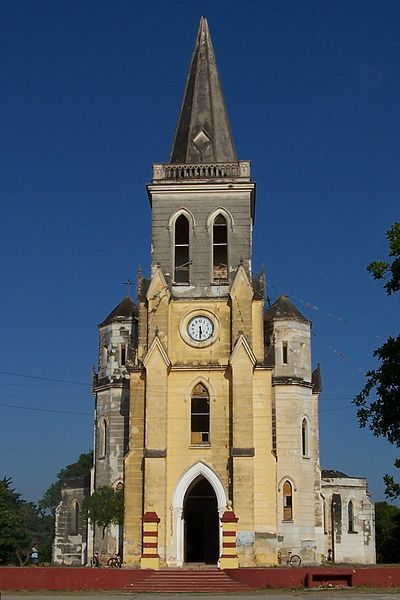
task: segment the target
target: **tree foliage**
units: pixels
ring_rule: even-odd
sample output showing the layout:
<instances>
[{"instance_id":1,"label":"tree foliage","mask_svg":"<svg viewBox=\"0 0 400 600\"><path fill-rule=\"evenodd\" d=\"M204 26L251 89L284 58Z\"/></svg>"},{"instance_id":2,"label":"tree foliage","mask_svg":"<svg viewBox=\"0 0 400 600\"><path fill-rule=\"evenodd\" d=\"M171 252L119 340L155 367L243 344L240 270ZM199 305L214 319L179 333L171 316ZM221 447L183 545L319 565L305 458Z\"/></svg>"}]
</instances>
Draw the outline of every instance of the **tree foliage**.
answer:
<instances>
[{"instance_id":1,"label":"tree foliage","mask_svg":"<svg viewBox=\"0 0 400 600\"><path fill-rule=\"evenodd\" d=\"M366 375L367 380L365 386L353 402L359 407L357 413L359 421L361 427L369 426L374 435L384 437L395 446L400 447L400 335L390 338L372 354L379 360L379 368L368 371ZM383 279L386 293L392 295L400 290L400 223L395 223L386 233L386 237L389 243L389 260L372 262L368 267L368 271L372 274L375 279ZM400 496L400 484L396 483L391 475L384 476L386 487L386 496L394 498ZM398 458L395 463L395 467L400 467L400 461Z\"/></svg>"},{"instance_id":2,"label":"tree foliage","mask_svg":"<svg viewBox=\"0 0 400 600\"><path fill-rule=\"evenodd\" d=\"M76 462L66 466L57 473L57 480L49 486L41 500L39 501L39 505L42 510L49 512L54 516L56 507L57 507L61 500L61 493L62 479L69 477L89 475L93 464L93 451L81 454Z\"/></svg>"},{"instance_id":3,"label":"tree foliage","mask_svg":"<svg viewBox=\"0 0 400 600\"><path fill-rule=\"evenodd\" d=\"M398 542L400 534L400 508L386 502L379 502L375 504L375 519L376 541L377 562L384 563L396 563L400 562L400 547Z\"/></svg>"},{"instance_id":4,"label":"tree foliage","mask_svg":"<svg viewBox=\"0 0 400 600\"><path fill-rule=\"evenodd\" d=\"M385 283L384 286L388 295L390 295L400 290L400 223L394 223L386 233L386 237L389 243L389 256L392 262L384 261L381 260L372 262L368 267L368 271L372 274L375 279L384 279Z\"/></svg>"},{"instance_id":5,"label":"tree foliage","mask_svg":"<svg viewBox=\"0 0 400 600\"><path fill-rule=\"evenodd\" d=\"M0 556L3 564L19 562L19 564L25 564L29 559L30 549L34 542L40 547L41 560L49 561L51 554L51 542L52 532L51 521L34 503L24 501L19 493L12 488L11 478L3 478L0 482Z\"/></svg>"},{"instance_id":6,"label":"tree foliage","mask_svg":"<svg viewBox=\"0 0 400 600\"><path fill-rule=\"evenodd\" d=\"M103 529L103 537L105 530L111 523L118 524L122 524L124 515L124 495L123 490L114 490L114 488L107 486L101 486L96 489L92 495L86 498L83 504L83 508L92 522Z\"/></svg>"}]
</instances>

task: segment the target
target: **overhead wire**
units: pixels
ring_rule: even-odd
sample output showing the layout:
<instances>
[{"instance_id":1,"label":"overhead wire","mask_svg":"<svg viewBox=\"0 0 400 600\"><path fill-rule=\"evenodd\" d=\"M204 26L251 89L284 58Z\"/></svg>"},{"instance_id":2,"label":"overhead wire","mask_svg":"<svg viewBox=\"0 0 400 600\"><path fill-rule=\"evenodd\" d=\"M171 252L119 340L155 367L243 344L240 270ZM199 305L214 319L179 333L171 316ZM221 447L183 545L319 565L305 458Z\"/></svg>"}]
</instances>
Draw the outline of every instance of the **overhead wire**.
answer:
<instances>
[{"instance_id":1,"label":"overhead wire","mask_svg":"<svg viewBox=\"0 0 400 600\"><path fill-rule=\"evenodd\" d=\"M52 378L24 373L19 373L1 370L0 374L11 376L37 380L45 382L73 385L78 385L90 388L92 384L73 380L57 378ZM49 409L38 407L15 405L0 402L0 406L10 408L59 414L83 415L86 416L92 414L87 412L60 410L62 409ZM298 301L307 308L312 310L321 312L337 322L341 322L347 325L355 325L348 319L340 316L330 311L325 311L313 303L295 295L291 295L292 298ZM331 346L327 346L337 357L350 363L352 363L351 359L344 353ZM354 407L353 406L345 406L319 409L319 412L327 412L339 410L346 410ZM44 397L44 393L36 394L15 394L15 396L23 397L31 397L35 395ZM62 394L52 393L47 395L54 397L71 397L71 394ZM344 384L333 384L329 387L346 387L351 388L352 386ZM4 382L0 385L16 386L25 384ZM353 365L356 369L358 373L363 373L366 371ZM334 400L335 397L325 395L325 399ZM268 288L279 289L276 285L270 284ZM238 305L240 319L244 320ZM82 395L75 394L72 396L77 397ZM316 337L315 331L311 334ZM375 335L376 339L382 336ZM338 399L345 399L345 397L337 398ZM162 298L158 298L160 303ZM13 396L8 393L8 397Z\"/></svg>"},{"instance_id":2,"label":"overhead wire","mask_svg":"<svg viewBox=\"0 0 400 600\"><path fill-rule=\"evenodd\" d=\"M0 403L0 407L5 407L15 409L19 409L33 411L51 413L66 414L71 415L92 416L92 413L87 412L73 411L64 410L56 409L47 409L39 407L25 406L17 405L13 405L5 403Z\"/></svg>"},{"instance_id":3,"label":"overhead wire","mask_svg":"<svg viewBox=\"0 0 400 600\"><path fill-rule=\"evenodd\" d=\"M72 380L61 379L55 378L51 378L27 374L18 373L6 371L0 371L0 374L13 376L27 378L35 379L44 381L62 383L76 385L80 385L88 387L91 387L91 384L87 383L79 382Z\"/></svg>"}]
</instances>

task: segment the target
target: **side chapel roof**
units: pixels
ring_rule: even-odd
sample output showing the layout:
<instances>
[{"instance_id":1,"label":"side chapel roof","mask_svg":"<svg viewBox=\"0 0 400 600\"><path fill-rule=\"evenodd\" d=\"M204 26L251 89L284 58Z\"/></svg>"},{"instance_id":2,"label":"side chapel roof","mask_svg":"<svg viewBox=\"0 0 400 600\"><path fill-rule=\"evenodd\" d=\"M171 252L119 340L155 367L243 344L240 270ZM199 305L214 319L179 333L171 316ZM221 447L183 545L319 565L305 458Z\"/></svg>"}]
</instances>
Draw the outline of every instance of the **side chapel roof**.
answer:
<instances>
[{"instance_id":1,"label":"side chapel roof","mask_svg":"<svg viewBox=\"0 0 400 600\"><path fill-rule=\"evenodd\" d=\"M321 470L321 477L324 479L344 478L348 478L349 476L344 473L337 470Z\"/></svg>"},{"instance_id":2,"label":"side chapel roof","mask_svg":"<svg viewBox=\"0 0 400 600\"><path fill-rule=\"evenodd\" d=\"M319 363L318 362L317 366L312 373L312 377L313 393L318 394L316 393L320 394L322 391L322 380L321 371Z\"/></svg>"},{"instance_id":3,"label":"side chapel roof","mask_svg":"<svg viewBox=\"0 0 400 600\"><path fill-rule=\"evenodd\" d=\"M290 320L292 319L301 321L306 323L310 323L294 305L289 299L287 295L281 294L277 300L273 303L264 316L265 320L271 320L275 319Z\"/></svg>"},{"instance_id":4,"label":"side chapel roof","mask_svg":"<svg viewBox=\"0 0 400 600\"><path fill-rule=\"evenodd\" d=\"M233 162L237 161L236 154L214 54L210 35L206 18L201 17L196 41L174 138L170 159L170 163L198 163Z\"/></svg>"},{"instance_id":5,"label":"side chapel roof","mask_svg":"<svg viewBox=\"0 0 400 600\"><path fill-rule=\"evenodd\" d=\"M135 304L129 296L126 296L109 314L105 319L99 326L100 327L111 324L114 320L124 320L132 318L133 316L137 314L137 308Z\"/></svg>"}]
</instances>

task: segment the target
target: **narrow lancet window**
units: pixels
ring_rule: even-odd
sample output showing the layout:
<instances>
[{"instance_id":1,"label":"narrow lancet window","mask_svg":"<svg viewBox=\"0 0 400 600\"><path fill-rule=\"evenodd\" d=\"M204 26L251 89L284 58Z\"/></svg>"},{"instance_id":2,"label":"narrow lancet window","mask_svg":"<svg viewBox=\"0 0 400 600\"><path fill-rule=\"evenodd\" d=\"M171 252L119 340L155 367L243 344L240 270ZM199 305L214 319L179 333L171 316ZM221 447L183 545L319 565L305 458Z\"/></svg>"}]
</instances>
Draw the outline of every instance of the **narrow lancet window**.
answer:
<instances>
[{"instance_id":1,"label":"narrow lancet window","mask_svg":"<svg viewBox=\"0 0 400 600\"><path fill-rule=\"evenodd\" d=\"M125 344L120 344L119 349L119 362L120 366L124 366L126 365L127 351L127 345Z\"/></svg>"},{"instance_id":2,"label":"narrow lancet window","mask_svg":"<svg viewBox=\"0 0 400 600\"><path fill-rule=\"evenodd\" d=\"M208 391L200 382L193 390L191 400L191 444L209 444L210 416L210 407Z\"/></svg>"},{"instance_id":3,"label":"narrow lancet window","mask_svg":"<svg viewBox=\"0 0 400 600\"><path fill-rule=\"evenodd\" d=\"M105 419L101 418L98 428L98 458L105 458L106 454L107 446L107 423Z\"/></svg>"},{"instance_id":4,"label":"narrow lancet window","mask_svg":"<svg viewBox=\"0 0 400 600\"><path fill-rule=\"evenodd\" d=\"M108 352L107 346L102 345L100 349L100 370L104 371L107 368Z\"/></svg>"},{"instance_id":5,"label":"narrow lancet window","mask_svg":"<svg viewBox=\"0 0 400 600\"><path fill-rule=\"evenodd\" d=\"M282 364L288 365L288 343L286 342L282 342Z\"/></svg>"},{"instance_id":6,"label":"narrow lancet window","mask_svg":"<svg viewBox=\"0 0 400 600\"><path fill-rule=\"evenodd\" d=\"M175 225L175 244L174 267L175 275L174 277L175 283L189 283L189 266L190 262L189 253L189 221L184 215L180 215L177 219Z\"/></svg>"},{"instance_id":7,"label":"narrow lancet window","mask_svg":"<svg viewBox=\"0 0 400 600\"><path fill-rule=\"evenodd\" d=\"M301 434L302 452L302 456L304 457L308 457L309 455L309 438L308 423L306 419L304 418L302 422Z\"/></svg>"},{"instance_id":8,"label":"narrow lancet window","mask_svg":"<svg viewBox=\"0 0 400 600\"><path fill-rule=\"evenodd\" d=\"M76 536L79 532L80 522L80 509L79 504L77 500L73 500L73 501L71 505L71 534Z\"/></svg>"},{"instance_id":9,"label":"narrow lancet window","mask_svg":"<svg viewBox=\"0 0 400 600\"><path fill-rule=\"evenodd\" d=\"M292 486L289 481L285 481L283 485L283 521L289 521L293 519Z\"/></svg>"},{"instance_id":10,"label":"narrow lancet window","mask_svg":"<svg viewBox=\"0 0 400 600\"><path fill-rule=\"evenodd\" d=\"M228 233L227 222L225 218L221 213L214 219L213 230L213 279L220 281L228 281Z\"/></svg>"},{"instance_id":11,"label":"narrow lancet window","mask_svg":"<svg viewBox=\"0 0 400 600\"><path fill-rule=\"evenodd\" d=\"M355 531L354 526L354 510L353 503L351 500L348 504L348 531L349 533L353 533Z\"/></svg>"}]
</instances>

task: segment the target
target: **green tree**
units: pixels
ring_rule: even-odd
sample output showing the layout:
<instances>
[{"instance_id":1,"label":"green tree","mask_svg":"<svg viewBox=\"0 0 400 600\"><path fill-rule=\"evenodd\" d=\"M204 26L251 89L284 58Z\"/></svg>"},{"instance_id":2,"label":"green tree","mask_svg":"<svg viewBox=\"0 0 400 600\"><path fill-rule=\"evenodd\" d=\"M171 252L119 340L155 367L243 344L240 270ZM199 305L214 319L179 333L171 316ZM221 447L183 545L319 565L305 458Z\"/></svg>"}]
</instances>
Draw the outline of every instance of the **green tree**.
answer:
<instances>
[{"instance_id":1,"label":"green tree","mask_svg":"<svg viewBox=\"0 0 400 600\"><path fill-rule=\"evenodd\" d=\"M396 447L400 447L400 334L395 337L389 337L384 344L372 353L380 363L378 368L367 372L366 376L367 380L365 386L353 402L359 407L357 413L360 427L369 426L374 435L384 437ZM383 279L386 292L389 296L400 291L400 223L395 223L386 233L386 237L389 243L389 260L372 262L368 267L368 271L372 274L375 279ZM387 497L395 498L400 496L400 484L395 482L393 476L385 475L386 493ZM395 461L395 467L400 468L400 458Z\"/></svg>"},{"instance_id":2,"label":"green tree","mask_svg":"<svg viewBox=\"0 0 400 600\"><path fill-rule=\"evenodd\" d=\"M50 561L52 532L51 523L48 517L42 513L34 503L24 501L19 493L12 488L11 478L3 478L0 482L0 555L3 563L15 563L17 559L20 565L28 563L32 543L37 543L40 549L40 555L41 561Z\"/></svg>"},{"instance_id":3,"label":"green tree","mask_svg":"<svg viewBox=\"0 0 400 600\"><path fill-rule=\"evenodd\" d=\"M390 260L393 258L392 262L384 261L373 261L368 267L368 271L373 275L374 279L384 279L385 281L384 286L388 295L390 295L400 290L400 223L394 223L386 233L386 237L389 243L389 256Z\"/></svg>"},{"instance_id":4,"label":"green tree","mask_svg":"<svg viewBox=\"0 0 400 600\"><path fill-rule=\"evenodd\" d=\"M115 490L111 487L105 486L101 486L96 489L93 494L84 500L83 508L92 522L96 525L102 528L103 538L106 529L111 523L116 524L122 524L124 515L124 495L123 490Z\"/></svg>"},{"instance_id":5,"label":"green tree","mask_svg":"<svg viewBox=\"0 0 400 600\"><path fill-rule=\"evenodd\" d=\"M61 500L61 493L62 479L69 477L89 475L93 464L93 451L83 454L81 454L76 462L66 466L57 473L57 480L49 486L41 500L39 502L39 507L47 513L49 512L54 516L57 507Z\"/></svg>"},{"instance_id":6,"label":"green tree","mask_svg":"<svg viewBox=\"0 0 400 600\"><path fill-rule=\"evenodd\" d=\"M20 495L11 487L12 483L10 478L3 478L0 482L0 555L3 563L15 562L17 551L30 543L25 534L23 516L21 510L22 501Z\"/></svg>"},{"instance_id":7,"label":"green tree","mask_svg":"<svg viewBox=\"0 0 400 600\"><path fill-rule=\"evenodd\" d=\"M377 562L384 563L396 563L400 562L400 547L398 542L400 531L400 508L386 502L379 502L375 504L375 519L376 541Z\"/></svg>"}]
</instances>

